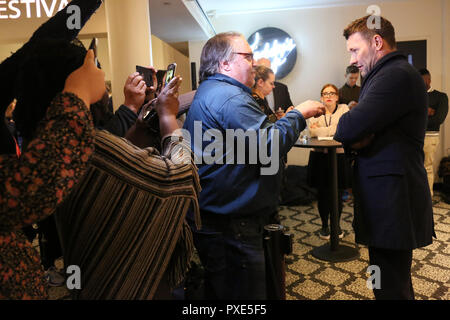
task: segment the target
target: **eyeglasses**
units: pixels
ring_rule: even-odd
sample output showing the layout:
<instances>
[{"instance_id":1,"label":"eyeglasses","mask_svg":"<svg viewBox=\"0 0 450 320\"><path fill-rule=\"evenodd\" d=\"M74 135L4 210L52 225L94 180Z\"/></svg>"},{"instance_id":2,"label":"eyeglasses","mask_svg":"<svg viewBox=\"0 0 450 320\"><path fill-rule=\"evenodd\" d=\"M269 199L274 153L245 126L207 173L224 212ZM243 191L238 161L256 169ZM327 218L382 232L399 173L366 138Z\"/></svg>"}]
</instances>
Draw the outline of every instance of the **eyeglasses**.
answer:
<instances>
[{"instance_id":1,"label":"eyeglasses","mask_svg":"<svg viewBox=\"0 0 450 320\"><path fill-rule=\"evenodd\" d=\"M326 97L337 96L337 93L335 92L324 92L323 91L322 96Z\"/></svg>"},{"instance_id":2,"label":"eyeglasses","mask_svg":"<svg viewBox=\"0 0 450 320\"><path fill-rule=\"evenodd\" d=\"M253 61L254 60L253 56L254 58L254 54L252 53L237 52L233 52L231 53L236 54L243 55L245 58L246 59L250 61Z\"/></svg>"}]
</instances>

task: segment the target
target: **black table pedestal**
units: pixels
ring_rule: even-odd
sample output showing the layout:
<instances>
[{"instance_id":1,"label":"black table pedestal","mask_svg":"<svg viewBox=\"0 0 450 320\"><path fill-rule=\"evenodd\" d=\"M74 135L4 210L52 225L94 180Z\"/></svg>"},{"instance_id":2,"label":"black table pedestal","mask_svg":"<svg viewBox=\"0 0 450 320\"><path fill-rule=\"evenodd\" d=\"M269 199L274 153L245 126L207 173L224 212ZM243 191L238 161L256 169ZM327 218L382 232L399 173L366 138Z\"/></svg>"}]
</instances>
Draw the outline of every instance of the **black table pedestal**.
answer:
<instances>
[{"instance_id":1,"label":"black table pedestal","mask_svg":"<svg viewBox=\"0 0 450 320\"><path fill-rule=\"evenodd\" d=\"M338 245L337 250L331 250L331 244L328 243L324 245L313 249L311 253L315 258L326 261L333 262L344 262L354 260L359 257L359 251L355 248L343 245Z\"/></svg>"},{"instance_id":2,"label":"black table pedestal","mask_svg":"<svg viewBox=\"0 0 450 320\"><path fill-rule=\"evenodd\" d=\"M341 145L335 141L318 141L314 139L305 144L295 144L299 147L323 147L327 148L329 165L330 189L330 196L329 200L332 205L330 215L331 228L330 229L330 243L324 245L313 249L310 253L315 257L321 260L333 262L341 262L350 261L359 258L359 250L351 247L339 244L338 227L339 223L338 204L338 186L337 159L336 148Z\"/></svg>"}]
</instances>

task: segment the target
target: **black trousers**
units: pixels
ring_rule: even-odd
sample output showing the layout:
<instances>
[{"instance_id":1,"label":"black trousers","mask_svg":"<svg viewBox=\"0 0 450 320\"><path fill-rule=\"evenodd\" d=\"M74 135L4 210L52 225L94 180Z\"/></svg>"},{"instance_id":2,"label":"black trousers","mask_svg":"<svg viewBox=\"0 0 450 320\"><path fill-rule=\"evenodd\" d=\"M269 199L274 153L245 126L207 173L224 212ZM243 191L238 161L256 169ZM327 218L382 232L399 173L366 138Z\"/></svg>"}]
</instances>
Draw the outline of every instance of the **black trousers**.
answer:
<instances>
[{"instance_id":1,"label":"black trousers","mask_svg":"<svg viewBox=\"0 0 450 320\"><path fill-rule=\"evenodd\" d=\"M263 215L259 216L255 215L244 217L214 214L203 214L202 219L202 229L198 230L191 224L193 231L194 243L205 271L204 286L206 299L215 300L263 300L267 299L266 286L266 277L265 256L263 242L263 228L267 224L268 216Z\"/></svg>"},{"instance_id":2,"label":"black trousers","mask_svg":"<svg viewBox=\"0 0 450 320\"><path fill-rule=\"evenodd\" d=\"M331 213L331 209L332 211L330 197L332 190L327 186L321 186L317 189L318 191L318 208L319 214L321 218L322 224L322 228L325 228L329 226L329 220ZM340 226L340 221L341 215L343 208L343 202L342 198L343 194L343 190L338 189L338 226Z\"/></svg>"},{"instance_id":3,"label":"black trousers","mask_svg":"<svg viewBox=\"0 0 450 320\"><path fill-rule=\"evenodd\" d=\"M381 281L381 288L379 289L374 288L373 290L376 300L414 300L414 293L411 278L412 250L394 250L369 247L369 257L370 265L377 265L380 269Z\"/></svg>"},{"instance_id":4,"label":"black trousers","mask_svg":"<svg viewBox=\"0 0 450 320\"><path fill-rule=\"evenodd\" d=\"M55 260L62 256L62 251L59 237L55 221L54 215L52 215L38 222L39 248L40 248L41 262L45 270L53 266L54 266Z\"/></svg>"}]
</instances>

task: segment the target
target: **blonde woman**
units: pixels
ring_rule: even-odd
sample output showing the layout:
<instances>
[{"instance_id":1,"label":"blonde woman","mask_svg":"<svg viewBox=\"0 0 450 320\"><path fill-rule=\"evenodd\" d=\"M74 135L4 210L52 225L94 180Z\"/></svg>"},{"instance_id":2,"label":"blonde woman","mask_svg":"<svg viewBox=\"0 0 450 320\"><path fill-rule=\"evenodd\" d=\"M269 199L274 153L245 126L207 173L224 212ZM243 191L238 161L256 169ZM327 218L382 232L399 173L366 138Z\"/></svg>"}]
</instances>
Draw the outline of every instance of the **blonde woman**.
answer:
<instances>
[{"instance_id":1,"label":"blonde woman","mask_svg":"<svg viewBox=\"0 0 450 320\"><path fill-rule=\"evenodd\" d=\"M255 72L255 83L252 89L252 95L255 100L259 105L262 112L266 114L271 122L277 121L277 115L271 110L265 97L271 93L274 87L275 76L273 71L269 68L263 65L259 65L254 68Z\"/></svg>"}]
</instances>

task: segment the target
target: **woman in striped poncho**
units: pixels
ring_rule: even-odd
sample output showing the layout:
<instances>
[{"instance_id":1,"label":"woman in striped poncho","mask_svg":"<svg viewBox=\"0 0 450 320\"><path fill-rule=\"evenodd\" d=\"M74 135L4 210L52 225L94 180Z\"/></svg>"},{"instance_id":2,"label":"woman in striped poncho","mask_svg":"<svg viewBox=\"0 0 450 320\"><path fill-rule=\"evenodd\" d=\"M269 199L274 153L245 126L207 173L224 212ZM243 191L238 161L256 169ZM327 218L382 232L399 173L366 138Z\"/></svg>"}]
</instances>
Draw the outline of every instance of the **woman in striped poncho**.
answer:
<instances>
[{"instance_id":1,"label":"woman in striped poncho","mask_svg":"<svg viewBox=\"0 0 450 320\"><path fill-rule=\"evenodd\" d=\"M178 127L175 116L178 109L178 91L181 79L176 76L160 94L155 106L159 116L162 141L161 152L153 148L138 148L127 140L113 135L106 131L97 131L95 144L96 148L87 172L70 196L59 209L56 216L64 254L65 266L77 265L81 272L81 290L74 290L74 297L81 299L150 299L161 297L161 288L174 287L181 283L187 270L193 250L191 233L184 220L187 211L192 205L199 224L197 198L200 188L196 167L193 163L189 147L174 133ZM142 130L142 120L137 127L137 131Z\"/></svg>"}]
</instances>

